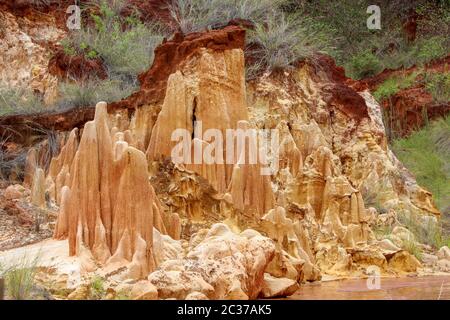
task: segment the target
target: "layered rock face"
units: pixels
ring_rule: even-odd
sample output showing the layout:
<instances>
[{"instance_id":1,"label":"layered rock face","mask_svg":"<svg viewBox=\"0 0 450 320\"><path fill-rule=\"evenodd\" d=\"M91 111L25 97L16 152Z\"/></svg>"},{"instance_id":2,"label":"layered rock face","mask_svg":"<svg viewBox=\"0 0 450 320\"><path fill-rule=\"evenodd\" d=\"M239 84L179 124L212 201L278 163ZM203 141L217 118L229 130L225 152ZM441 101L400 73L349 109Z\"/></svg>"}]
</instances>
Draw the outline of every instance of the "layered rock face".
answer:
<instances>
[{"instance_id":1,"label":"layered rock face","mask_svg":"<svg viewBox=\"0 0 450 320\"><path fill-rule=\"evenodd\" d=\"M389 257L382 254L378 243L371 230L375 218L378 214L375 208L367 208L364 202L372 199L395 211L428 216L439 216L439 212L433 204L431 194L417 185L414 179L389 150L381 117L381 109L368 91L358 93L347 86L344 74L328 57L318 56L314 64L303 63L297 68L261 78L249 84L249 111L251 123L261 128L278 128L281 136L279 151L281 169L275 178L279 208L268 213L263 219L269 235L285 250L284 257L279 257L279 265L291 265L291 270L295 270L296 258L304 261L303 271L307 279L314 279L316 273L310 265L318 266L322 273L340 274L358 270L358 265L370 264L385 265ZM371 258L379 256L379 261Z\"/></svg>"},{"instance_id":2,"label":"layered rock face","mask_svg":"<svg viewBox=\"0 0 450 320\"><path fill-rule=\"evenodd\" d=\"M264 286L264 270L272 258L275 249L272 241L253 230L246 230L239 234L235 234L224 224L214 224L210 230L204 229L191 238L187 256L181 260L169 260L162 264L158 270L149 275L148 279L157 287L160 298L174 297L178 299L184 299L195 293L199 293L210 299L256 299Z\"/></svg>"},{"instance_id":3,"label":"layered rock face","mask_svg":"<svg viewBox=\"0 0 450 320\"><path fill-rule=\"evenodd\" d=\"M226 137L226 130L240 128L244 130L248 127L248 117L245 97L244 58L242 50L238 49L226 50L222 52L217 52L201 49L177 72L169 76L165 98L151 135L147 153L150 162L172 158L174 148L178 142L173 140L173 133L177 130L186 130L190 141L191 136L195 137L211 129L219 131L221 137ZM217 150L216 161L210 164L205 163L205 159L196 159L194 152L197 144L201 147L201 158L210 144L200 138L195 138L189 142L192 146L188 162L181 163L187 168L197 173L208 181L219 194L229 191L236 209L246 212L254 212L257 216L261 216L269 209L273 207L274 201L269 178L259 175L259 165L237 164L241 154L232 155L234 163L226 164L227 155L224 145L222 150Z\"/></svg>"},{"instance_id":4,"label":"layered rock face","mask_svg":"<svg viewBox=\"0 0 450 320\"><path fill-rule=\"evenodd\" d=\"M357 93L347 85L344 73L327 57L319 55L314 63L303 63L293 68L246 83L244 75L243 32L239 28L230 27L222 30L176 38L163 44L156 50L155 63L149 71L141 75L142 89L127 99L109 106L103 103L97 105L94 120L68 134L60 155L54 158L47 171L46 190L50 197L61 208L54 237L61 239L68 237L71 254L84 258L86 269L95 269L97 263L106 268L127 267L126 277L138 279L148 278L161 298L249 298L277 296L295 290L297 282L318 280L323 275L345 276L365 273L368 267L376 265L384 272L414 271L421 265L413 256L400 248L409 240L398 230L398 244L386 239L378 241L371 228L379 222L396 225L395 212L414 213L432 220L439 214L432 202L431 195L419 186L388 148L379 106L368 92ZM187 155L194 159L196 146L206 151L213 141L197 132L212 129L225 137L227 129L275 129L279 134L279 144L270 150L271 167L280 167L271 176L261 175L261 165L243 162L244 153L231 155L232 163L195 161L174 163L173 152L179 142L171 137L177 129L186 133ZM385 220L369 201L374 197L391 211ZM225 159L230 155L223 149L214 152ZM170 66L160 73L164 59ZM252 146L248 144L243 150L248 152Z\"/></svg>"},{"instance_id":5,"label":"layered rock face","mask_svg":"<svg viewBox=\"0 0 450 320\"><path fill-rule=\"evenodd\" d=\"M34 11L22 16L16 15L9 11L2 11L0 13L0 66L3 70L0 76L0 85L8 87L17 87L28 88L42 95L44 102L49 104L55 100L57 93L56 89L57 83L57 78L49 74L48 67L48 63L51 56L51 50L49 50L55 43L64 37L65 31L58 27L55 17L36 11Z\"/></svg>"}]
</instances>

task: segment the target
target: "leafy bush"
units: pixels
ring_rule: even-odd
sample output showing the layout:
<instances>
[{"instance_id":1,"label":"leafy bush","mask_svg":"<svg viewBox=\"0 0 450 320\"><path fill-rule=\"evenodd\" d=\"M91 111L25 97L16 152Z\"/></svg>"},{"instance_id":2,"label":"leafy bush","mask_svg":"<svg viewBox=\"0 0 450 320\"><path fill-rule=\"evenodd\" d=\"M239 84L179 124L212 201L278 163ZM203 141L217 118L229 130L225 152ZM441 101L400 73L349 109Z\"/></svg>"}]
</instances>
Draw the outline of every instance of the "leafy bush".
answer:
<instances>
[{"instance_id":1,"label":"leafy bush","mask_svg":"<svg viewBox=\"0 0 450 320\"><path fill-rule=\"evenodd\" d=\"M366 51L358 53L351 57L349 62L347 66L348 71L353 78L360 79L366 77L372 76L376 74L382 70L382 64L380 60L376 55L371 52L366 50Z\"/></svg>"},{"instance_id":2,"label":"leafy bush","mask_svg":"<svg viewBox=\"0 0 450 320\"><path fill-rule=\"evenodd\" d=\"M425 74L424 81L426 90L432 95L434 101L441 103L450 102L450 72L445 72L443 73L429 73Z\"/></svg>"},{"instance_id":3,"label":"leafy bush","mask_svg":"<svg viewBox=\"0 0 450 320\"><path fill-rule=\"evenodd\" d=\"M290 0L284 6L286 10L295 11L313 19L315 25L323 25L322 29L327 31L329 38L334 39L333 45L337 48L330 52L336 60L339 65L345 66L349 76L358 78L373 74L385 68L409 67L418 63L422 64L447 54L449 50L450 42L448 36L450 29L450 7L447 1L439 1L415 0L407 2L401 0L383 1L357 0L327 1L329 0L307 1ZM366 25L366 21L369 16L366 12L367 7L373 4L379 5L382 13L381 30L369 30ZM412 42L406 37L404 26L406 19L415 11L420 17L417 21L417 27L416 40Z\"/></svg>"}]
</instances>

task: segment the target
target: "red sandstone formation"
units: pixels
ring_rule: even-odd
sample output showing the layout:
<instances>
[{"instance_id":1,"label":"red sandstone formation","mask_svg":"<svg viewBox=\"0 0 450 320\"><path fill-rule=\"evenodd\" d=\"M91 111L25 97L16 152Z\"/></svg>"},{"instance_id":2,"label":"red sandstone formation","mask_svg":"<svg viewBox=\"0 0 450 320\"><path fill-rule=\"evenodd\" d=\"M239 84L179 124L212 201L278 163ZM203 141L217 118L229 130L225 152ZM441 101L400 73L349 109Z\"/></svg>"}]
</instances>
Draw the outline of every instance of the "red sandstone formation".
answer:
<instances>
[{"instance_id":1,"label":"red sandstone formation","mask_svg":"<svg viewBox=\"0 0 450 320\"><path fill-rule=\"evenodd\" d=\"M149 70L140 75L141 86L140 90L124 100L108 105L108 110L134 109L143 105L148 105L161 103L164 98L168 79L170 74L174 73L190 56L202 48L209 48L213 50L221 50L237 48L244 48L245 31L236 26L231 26L221 30L213 31L206 33L197 33L188 35L184 38L181 34L176 34L173 39L165 42L156 48L154 62ZM93 108L80 108L57 113L48 113L17 116L15 115L0 117L0 135L3 131L5 126L14 125L17 132L21 132L25 134L29 130L29 126L37 126L42 129L52 129L60 131L69 131L75 127L81 127L86 122L93 119L94 115L94 109ZM56 61L55 72L59 74L69 72L63 68L60 72L58 65L63 62ZM78 75L78 71L74 70L75 75Z\"/></svg>"},{"instance_id":2,"label":"red sandstone formation","mask_svg":"<svg viewBox=\"0 0 450 320\"><path fill-rule=\"evenodd\" d=\"M139 76L141 87L139 91L125 100L113 105L113 109L123 106L130 108L134 108L146 104L161 102L165 95L168 79L171 74L180 69L182 64L186 61L201 48L205 48L222 51L228 49L244 48L245 31L239 27L231 26L220 30L215 30L205 33L195 33L184 36L178 33L175 34L172 39L164 42L155 49L155 56L154 61L150 69Z\"/></svg>"},{"instance_id":3,"label":"red sandstone formation","mask_svg":"<svg viewBox=\"0 0 450 320\"><path fill-rule=\"evenodd\" d=\"M430 120L437 119L445 116L450 113L450 102L435 102L431 94L426 90L424 85L418 81L410 87L400 90L389 99L385 99L381 104L385 112L386 119L397 135L402 136L406 136L415 130L424 126ZM358 91L369 90L373 92L385 81L389 78L396 77L402 78L410 75L419 70L419 67L414 66L407 69L403 69L393 70L387 69L375 76L357 81L348 79L347 81L351 87ZM445 57L431 62L424 67L423 72L440 73L449 72L448 66L450 63L450 56ZM417 81L421 76L419 75Z\"/></svg>"},{"instance_id":4,"label":"red sandstone formation","mask_svg":"<svg viewBox=\"0 0 450 320\"><path fill-rule=\"evenodd\" d=\"M61 204L61 210L54 238L69 237L70 255L81 254L84 247L90 249L95 259L102 263L129 263L130 275L137 278L145 277L155 266L152 248L153 244L153 225L165 234L165 226L161 223L162 219L153 189L148 180L147 164L144 153L130 146L121 137L113 138L108 122L105 103L99 103L96 108L96 114L94 120L86 123L79 144L77 140L77 132L73 131L59 158L55 158L50 168L50 180L56 180L55 192ZM61 175L64 183L58 182Z\"/></svg>"}]
</instances>

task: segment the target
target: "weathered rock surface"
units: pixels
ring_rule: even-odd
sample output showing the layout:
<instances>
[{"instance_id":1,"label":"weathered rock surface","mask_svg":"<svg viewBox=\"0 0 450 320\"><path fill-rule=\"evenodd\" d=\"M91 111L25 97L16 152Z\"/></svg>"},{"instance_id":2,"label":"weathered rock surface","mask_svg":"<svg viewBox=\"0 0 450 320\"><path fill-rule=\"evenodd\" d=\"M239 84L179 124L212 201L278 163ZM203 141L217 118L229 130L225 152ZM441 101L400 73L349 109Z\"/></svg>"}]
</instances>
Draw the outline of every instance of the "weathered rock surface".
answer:
<instances>
[{"instance_id":1,"label":"weathered rock surface","mask_svg":"<svg viewBox=\"0 0 450 320\"><path fill-rule=\"evenodd\" d=\"M165 228L158 207L153 188L148 180L147 162L143 153L129 145L123 139L123 134L116 132L113 137L109 127L105 103L97 104L95 120L85 125L80 141L76 143L76 131L71 134L60 156L54 160L50 168L50 181L56 176L56 185L62 189L55 191L56 199L60 199L61 210L54 238L60 239L68 236L71 254L81 255L86 248L92 252L94 258L100 263L128 263L130 277L143 278L155 268L155 259L153 255L153 226L165 233Z\"/></svg>"},{"instance_id":2,"label":"weathered rock surface","mask_svg":"<svg viewBox=\"0 0 450 320\"><path fill-rule=\"evenodd\" d=\"M135 300L157 300L158 296L157 288L153 285L147 280L141 280L136 283L132 286L131 293L131 298Z\"/></svg>"},{"instance_id":3,"label":"weathered rock surface","mask_svg":"<svg viewBox=\"0 0 450 320\"><path fill-rule=\"evenodd\" d=\"M275 278L268 274L264 274L264 285L261 294L263 298L286 297L291 295L298 290L300 286L297 281L291 279L283 278Z\"/></svg>"},{"instance_id":4,"label":"weathered rock surface","mask_svg":"<svg viewBox=\"0 0 450 320\"><path fill-rule=\"evenodd\" d=\"M199 234L191 239L192 246L184 260L168 260L160 266L158 270L149 275L148 279L158 288L158 292L161 298L167 298L174 297L178 299L186 299L190 293L199 292L210 299L255 299L263 288L264 280L264 270L273 257L275 247L271 240L262 236L254 230L247 230L239 234L234 234L225 224L215 224L208 232Z\"/></svg>"},{"instance_id":5,"label":"weathered rock surface","mask_svg":"<svg viewBox=\"0 0 450 320\"><path fill-rule=\"evenodd\" d=\"M0 43L0 67L2 71L0 75L0 85L8 87L19 87L32 89L32 91L40 93L46 103L51 103L56 97L56 91L57 79L48 73L48 62L51 56L52 52L49 48L64 37L65 31L59 28L54 17L37 11L30 11L26 14L22 16L13 14L15 12L0 10L0 37L2 40Z\"/></svg>"},{"instance_id":6,"label":"weathered rock surface","mask_svg":"<svg viewBox=\"0 0 450 320\"><path fill-rule=\"evenodd\" d=\"M396 212L401 210L432 219L439 215L429 192L421 188L388 148L380 107L367 91L358 93L349 86L342 70L336 67L329 57L319 56L316 64L305 62L291 69L263 76L249 83L244 79L243 31L236 27L185 36L178 35L158 47L153 67L141 76L142 89L127 99L109 106L99 103L92 121L64 136L61 151L46 170L45 191L60 210L54 237L69 240L70 255L78 255L82 270L89 273L101 266L100 274L118 281L148 278L136 286L136 297L156 298L154 286L160 299L253 299L259 296L271 297L291 294L300 282L319 280L322 275L343 276L362 274L371 266L377 266L385 273L414 272L422 265L416 258L402 249L407 241L416 241L409 231L398 222ZM195 136L201 122L202 130L214 129L223 134L228 129L278 129L281 143L270 152L279 152L279 169L271 176L261 176L259 164L242 163L243 154L233 154L234 163L172 163L172 152L177 143L171 139L175 129L186 129L188 150L209 147L212 141ZM372 229L375 225L393 228L391 239L377 239ZM388 211L382 215L369 202L374 196ZM26 177L35 177L41 164L31 165ZM35 152L29 152L29 164L36 156Z\"/></svg>"}]
</instances>

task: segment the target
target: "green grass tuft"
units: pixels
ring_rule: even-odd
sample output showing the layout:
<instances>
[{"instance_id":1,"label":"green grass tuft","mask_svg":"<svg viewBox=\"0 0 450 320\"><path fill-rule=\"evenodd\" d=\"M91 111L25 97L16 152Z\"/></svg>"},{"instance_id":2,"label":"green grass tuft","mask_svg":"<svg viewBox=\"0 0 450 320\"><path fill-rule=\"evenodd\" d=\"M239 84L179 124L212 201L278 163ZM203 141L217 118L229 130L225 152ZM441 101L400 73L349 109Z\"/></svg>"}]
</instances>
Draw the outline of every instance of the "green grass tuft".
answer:
<instances>
[{"instance_id":1,"label":"green grass tuft","mask_svg":"<svg viewBox=\"0 0 450 320\"><path fill-rule=\"evenodd\" d=\"M432 123L428 126L403 139L395 140L392 145L394 152L402 163L414 174L419 184L432 192L437 205L440 210L448 210L448 206L450 202L450 167L448 162L450 146L450 116L445 117L447 118Z\"/></svg>"},{"instance_id":2,"label":"green grass tuft","mask_svg":"<svg viewBox=\"0 0 450 320\"><path fill-rule=\"evenodd\" d=\"M35 278L37 270L37 265L39 260L39 256L37 256L31 260L27 259L24 255L18 262L13 265L6 268L2 271L5 279L6 286L6 290L8 297L17 300L26 300L31 298L31 292L35 284Z\"/></svg>"},{"instance_id":3,"label":"green grass tuft","mask_svg":"<svg viewBox=\"0 0 450 320\"><path fill-rule=\"evenodd\" d=\"M104 286L104 279L98 276L96 276L91 280L90 287L90 295L91 299L98 300L102 299L105 295L106 292Z\"/></svg>"},{"instance_id":4,"label":"green grass tuft","mask_svg":"<svg viewBox=\"0 0 450 320\"><path fill-rule=\"evenodd\" d=\"M394 95L401 90L410 87L414 84L417 77L420 72L416 72L403 76L397 76L386 79L382 84L380 84L373 94L376 99L380 102L385 99L387 99Z\"/></svg>"},{"instance_id":5,"label":"green grass tuft","mask_svg":"<svg viewBox=\"0 0 450 320\"><path fill-rule=\"evenodd\" d=\"M450 72L449 71L441 73L426 73L424 77L424 81L426 90L432 95L434 101L438 103L446 103L450 101Z\"/></svg>"}]
</instances>

